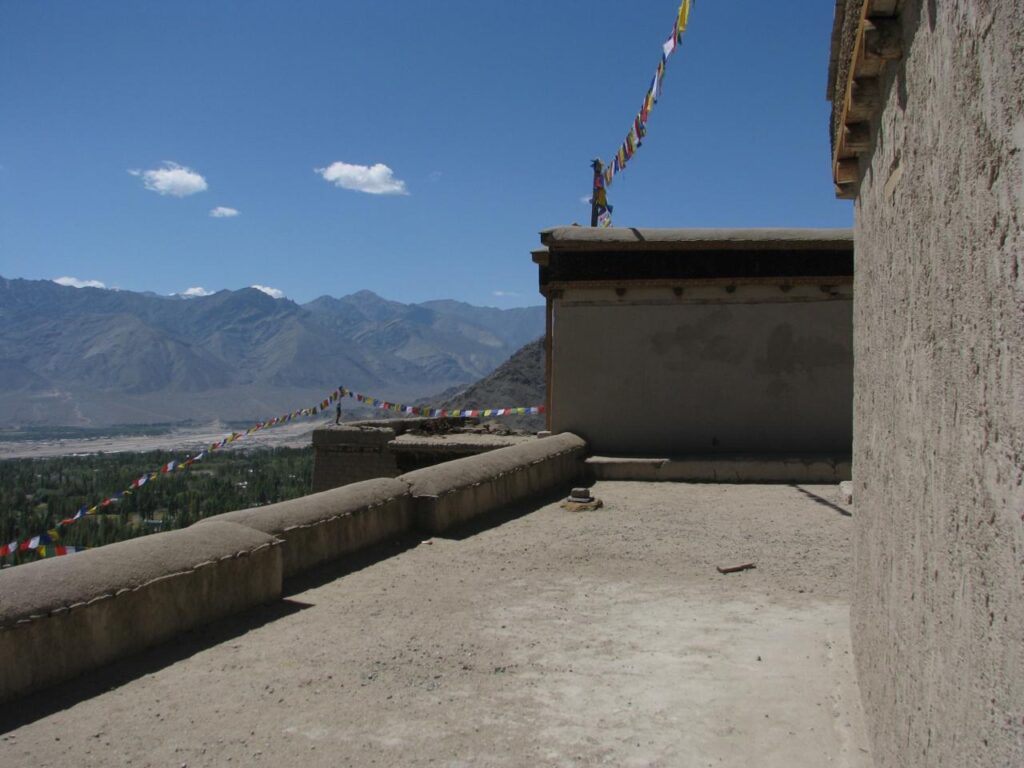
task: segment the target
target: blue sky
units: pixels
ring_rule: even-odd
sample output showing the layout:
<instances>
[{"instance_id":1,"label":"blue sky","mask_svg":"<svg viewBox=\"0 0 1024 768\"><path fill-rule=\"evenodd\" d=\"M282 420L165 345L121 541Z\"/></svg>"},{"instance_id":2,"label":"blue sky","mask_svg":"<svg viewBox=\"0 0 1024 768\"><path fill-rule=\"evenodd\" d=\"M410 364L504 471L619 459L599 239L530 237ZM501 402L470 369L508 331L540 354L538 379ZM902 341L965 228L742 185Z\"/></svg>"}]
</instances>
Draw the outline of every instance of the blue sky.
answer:
<instances>
[{"instance_id":1,"label":"blue sky","mask_svg":"<svg viewBox=\"0 0 1024 768\"><path fill-rule=\"evenodd\" d=\"M590 159L612 157L636 115L674 21L678 0L447 0L443 2L216 2L64 2L0 0L0 276L42 279L70 276L124 289L165 293L264 285L300 302L367 289L403 302L449 297L502 308L540 303L530 250L537 247L540 228L589 220ZM645 143L608 191L617 226L851 226L851 204L834 198L830 177L825 85L833 3L697 0L682 47L669 59L662 98L650 117ZM211 216L217 207L238 215Z\"/></svg>"}]
</instances>

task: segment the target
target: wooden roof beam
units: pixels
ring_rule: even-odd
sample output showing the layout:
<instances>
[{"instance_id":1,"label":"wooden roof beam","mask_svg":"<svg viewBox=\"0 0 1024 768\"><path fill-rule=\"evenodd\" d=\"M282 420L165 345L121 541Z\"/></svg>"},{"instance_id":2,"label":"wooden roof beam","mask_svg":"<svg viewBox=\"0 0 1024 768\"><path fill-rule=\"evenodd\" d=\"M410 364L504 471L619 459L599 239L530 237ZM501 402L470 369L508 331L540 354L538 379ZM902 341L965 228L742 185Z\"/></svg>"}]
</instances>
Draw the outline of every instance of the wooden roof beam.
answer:
<instances>
[{"instance_id":1,"label":"wooden roof beam","mask_svg":"<svg viewBox=\"0 0 1024 768\"><path fill-rule=\"evenodd\" d=\"M859 162L857 158L839 160L836 175L836 184L840 186L855 184L859 181Z\"/></svg>"}]
</instances>

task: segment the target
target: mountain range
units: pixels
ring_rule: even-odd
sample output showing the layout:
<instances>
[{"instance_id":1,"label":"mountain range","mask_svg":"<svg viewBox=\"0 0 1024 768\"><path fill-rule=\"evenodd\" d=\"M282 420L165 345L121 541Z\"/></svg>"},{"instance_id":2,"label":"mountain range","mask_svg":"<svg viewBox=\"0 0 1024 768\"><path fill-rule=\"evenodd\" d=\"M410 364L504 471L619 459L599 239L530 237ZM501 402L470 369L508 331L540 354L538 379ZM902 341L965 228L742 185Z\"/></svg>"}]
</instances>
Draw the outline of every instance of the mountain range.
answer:
<instances>
[{"instance_id":1,"label":"mountain range","mask_svg":"<svg viewBox=\"0 0 1024 768\"><path fill-rule=\"evenodd\" d=\"M0 278L0 426L60 425L101 426L116 424L257 419L313 404L339 385L380 397L406 402L484 377L526 343L543 334L544 312L542 306L503 310L444 300L412 304L390 301L366 290L338 298L323 296L303 305L249 288L190 298L94 288L76 288L45 281Z\"/></svg>"}]
</instances>

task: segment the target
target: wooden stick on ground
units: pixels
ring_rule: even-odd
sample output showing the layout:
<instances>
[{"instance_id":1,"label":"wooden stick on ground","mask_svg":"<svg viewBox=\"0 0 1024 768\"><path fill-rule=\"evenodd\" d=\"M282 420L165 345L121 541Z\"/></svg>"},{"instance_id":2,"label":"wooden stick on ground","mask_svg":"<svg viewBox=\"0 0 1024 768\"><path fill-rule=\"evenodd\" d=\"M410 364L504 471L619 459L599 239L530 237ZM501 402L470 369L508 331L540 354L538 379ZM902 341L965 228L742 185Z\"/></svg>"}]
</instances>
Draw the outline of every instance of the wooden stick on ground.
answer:
<instances>
[{"instance_id":1,"label":"wooden stick on ground","mask_svg":"<svg viewBox=\"0 0 1024 768\"><path fill-rule=\"evenodd\" d=\"M732 566L721 567L723 566L715 566L719 573L724 574L728 574L742 571L756 568L756 564L751 562Z\"/></svg>"}]
</instances>

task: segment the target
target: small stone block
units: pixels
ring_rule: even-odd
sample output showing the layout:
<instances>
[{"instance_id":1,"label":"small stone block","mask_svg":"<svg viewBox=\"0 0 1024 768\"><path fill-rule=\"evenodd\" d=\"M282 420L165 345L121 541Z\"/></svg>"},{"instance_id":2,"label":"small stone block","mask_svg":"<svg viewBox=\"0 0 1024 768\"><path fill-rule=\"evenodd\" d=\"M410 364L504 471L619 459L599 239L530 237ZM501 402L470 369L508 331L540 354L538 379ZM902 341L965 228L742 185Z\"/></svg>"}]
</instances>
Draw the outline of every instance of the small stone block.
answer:
<instances>
[{"instance_id":1,"label":"small stone block","mask_svg":"<svg viewBox=\"0 0 1024 768\"><path fill-rule=\"evenodd\" d=\"M839 497L841 502L847 505L852 505L853 501L853 489L851 481L844 481L839 483Z\"/></svg>"}]
</instances>

